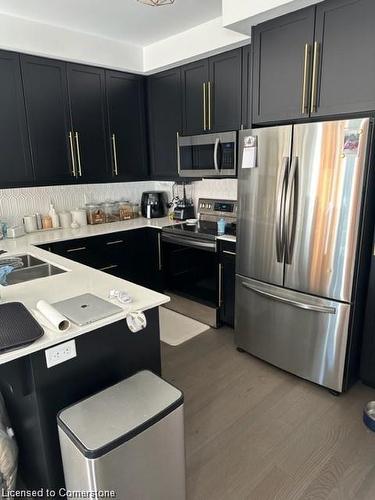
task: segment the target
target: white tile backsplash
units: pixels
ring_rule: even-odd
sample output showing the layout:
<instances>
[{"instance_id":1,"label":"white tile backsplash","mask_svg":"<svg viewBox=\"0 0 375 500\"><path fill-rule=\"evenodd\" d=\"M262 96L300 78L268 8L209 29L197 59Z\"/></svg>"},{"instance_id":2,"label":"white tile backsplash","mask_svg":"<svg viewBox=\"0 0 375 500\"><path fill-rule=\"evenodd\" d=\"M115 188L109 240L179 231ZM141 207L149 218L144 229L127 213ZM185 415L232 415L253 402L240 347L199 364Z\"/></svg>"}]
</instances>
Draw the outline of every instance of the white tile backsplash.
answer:
<instances>
[{"instance_id":1,"label":"white tile backsplash","mask_svg":"<svg viewBox=\"0 0 375 500\"><path fill-rule=\"evenodd\" d=\"M193 200L196 208L198 203L199 198L212 198L228 200L237 200L237 179L204 179L200 181L196 181L192 183L192 188L187 188L187 191L192 193ZM172 192L173 182L156 182L157 187L155 189L168 191L170 197L172 197Z\"/></svg>"},{"instance_id":2,"label":"white tile backsplash","mask_svg":"<svg viewBox=\"0 0 375 500\"><path fill-rule=\"evenodd\" d=\"M31 214L38 212L44 214L48 212L50 203L53 203L57 211L68 210L83 206L86 202L102 202L110 200L126 199L130 201L139 203L143 191L154 190L160 190L167 191L171 199L173 182L149 181L139 182L59 186L55 186L9 189L0 189L0 220L6 221L10 224L17 224L21 222L24 215ZM205 179L205 180L193 182L191 191L196 207L199 198L205 197L210 198L237 199L237 179Z\"/></svg>"},{"instance_id":3,"label":"white tile backsplash","mask_svg":"<svg viewBox=\"0 0 375 500\"><path fill-rule=\"evenodd\" d=\"M36 213L46 214L49 209L49 204L52 202L58 212L65 209L70 210L77 207L81 207L88 202L103 202L107 200L117 200L122 198L134 202L140 202L141 195L143 191L155 189L155 183L151 181L145 182L78 185L6 189L0 190L0 220L4 220L11 224L15 224L20 223L24 215Z\"/></svg>"}]
</instances>

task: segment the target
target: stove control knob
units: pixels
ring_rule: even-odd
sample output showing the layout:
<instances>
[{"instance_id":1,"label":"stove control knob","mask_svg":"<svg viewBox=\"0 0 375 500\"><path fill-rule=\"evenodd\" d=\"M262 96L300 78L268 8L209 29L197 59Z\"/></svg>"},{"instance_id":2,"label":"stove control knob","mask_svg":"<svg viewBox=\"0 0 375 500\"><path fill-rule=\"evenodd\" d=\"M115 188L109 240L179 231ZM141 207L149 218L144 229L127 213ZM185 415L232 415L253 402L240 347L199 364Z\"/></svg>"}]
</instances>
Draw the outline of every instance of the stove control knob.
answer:
<instances>
[{"instance_id":1,"label":"stove control knob","mask_svg":"<svg viewBox=\"0 0 375 500\"><path fill-rule=\"evenodd\" d=\"M205 203L202 203L201 206L201 208L206 208Z\"/></svg>"}]
</instances>

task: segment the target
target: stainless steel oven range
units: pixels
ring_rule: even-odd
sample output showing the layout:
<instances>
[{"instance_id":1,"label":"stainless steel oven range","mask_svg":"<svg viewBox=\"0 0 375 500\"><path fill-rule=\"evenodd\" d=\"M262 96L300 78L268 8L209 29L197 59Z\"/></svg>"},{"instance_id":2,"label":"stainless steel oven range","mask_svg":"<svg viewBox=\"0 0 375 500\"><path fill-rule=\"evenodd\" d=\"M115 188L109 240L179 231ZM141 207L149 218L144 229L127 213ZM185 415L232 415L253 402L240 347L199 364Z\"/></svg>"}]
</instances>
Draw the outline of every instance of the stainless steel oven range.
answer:
<instances>
[{"instance_id":1,"label":"stainless steel oven range","mask_svg":"<svg viewBox=\"0 0 375 500\"><path fill-rule=\"evenodd\" d=\"M232 200L200 199L198 205L198 222L194 224L185 223L168 226L162 229L162 262L165 284L165 291L171 297L171 301L166 307L216 328L219 326L219 310L221 305L222 271L218 258L217 241L218 236L217 221L222 218L226 220L225 234L236 235L237 202Z\"/></svg>"}]
</instances>

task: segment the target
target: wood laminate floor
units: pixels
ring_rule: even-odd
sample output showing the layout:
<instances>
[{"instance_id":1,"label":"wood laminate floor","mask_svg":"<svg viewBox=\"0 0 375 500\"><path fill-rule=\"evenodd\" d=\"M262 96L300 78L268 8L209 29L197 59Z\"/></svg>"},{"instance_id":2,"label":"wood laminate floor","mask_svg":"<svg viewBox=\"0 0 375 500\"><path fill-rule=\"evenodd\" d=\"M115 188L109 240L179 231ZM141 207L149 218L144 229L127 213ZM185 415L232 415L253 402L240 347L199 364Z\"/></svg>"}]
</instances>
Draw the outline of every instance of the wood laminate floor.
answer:
<instances>
[{"instance_id":1,"label":"wood laminate floor","mask_svg":"<svg viewBox=\"0 0 375 500\"><path fill-rule=\"evenodd\" d=\"M163 376L183 390L185 397L185 417L188 500L272 500L276 499L331 500L375 500L375 434L365 428L362 422L362 408L367 401L375 399L375 390L359 384L340 397L334 397L328 391L283 372L251 356L237 352L233 345L233 330L223 328L219 330L210 330L175 348L162 343Z\"/></svg>"}]
</instances>

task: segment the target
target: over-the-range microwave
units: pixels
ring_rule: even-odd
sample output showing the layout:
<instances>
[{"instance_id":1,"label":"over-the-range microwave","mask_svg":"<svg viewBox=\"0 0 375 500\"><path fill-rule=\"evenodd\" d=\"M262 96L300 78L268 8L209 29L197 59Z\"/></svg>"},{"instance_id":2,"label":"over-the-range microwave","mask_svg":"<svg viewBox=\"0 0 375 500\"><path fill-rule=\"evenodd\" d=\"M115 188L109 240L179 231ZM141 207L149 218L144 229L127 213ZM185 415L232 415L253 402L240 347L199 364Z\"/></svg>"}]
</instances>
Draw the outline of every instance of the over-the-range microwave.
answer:
<instances>
[{"instance_id":1,"label":"over-the-range microwave","mask_svg":"<svg viewBox=\"0 0 375 500\"><path fill-rule=\"evenodd\" d=\"M191 136L181 136L177 133L178 172L181 177L236 177L237 151L237 131Z\"/></svg>"}]
</instances>

